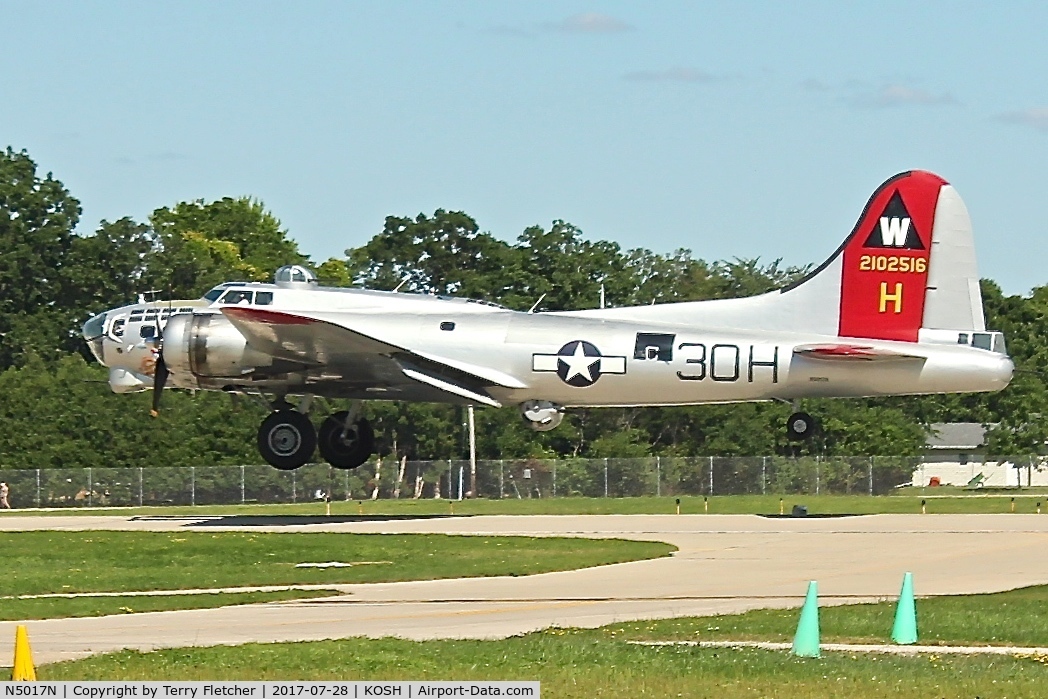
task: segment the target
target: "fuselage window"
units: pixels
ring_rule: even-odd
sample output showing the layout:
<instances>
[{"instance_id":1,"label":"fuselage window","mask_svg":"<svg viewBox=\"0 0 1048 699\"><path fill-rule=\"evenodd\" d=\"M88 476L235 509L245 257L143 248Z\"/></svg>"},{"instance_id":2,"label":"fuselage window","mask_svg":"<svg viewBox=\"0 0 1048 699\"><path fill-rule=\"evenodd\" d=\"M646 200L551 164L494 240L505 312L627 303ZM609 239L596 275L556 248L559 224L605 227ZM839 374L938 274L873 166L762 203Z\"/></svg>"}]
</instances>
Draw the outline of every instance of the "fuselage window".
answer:
<instances>
[{"instance_id":1,"label":"fuselage window","mask_svg":"<svg viewBox=\"0 0 1048 699\"><path fill-rule=\"evenodd\" d=\"M233 289L227 292L221 299L221 303L226 304L251 305L252 301L253 292L248 290Z\"/></svg>"},{"instance_id":2,"label":"fuselage window","mask_svg":"<svg viewBox=\"0 0 1048 699\"><path fill-rule=\"evenodd\" d=\"M445 331L453 331L455 328L455 323L450 321L445 321L440 323L440 330Z\"/></svg>"},{"instance_id":3,"label":"fuselage window","mask_svg":"<svg viewBox=\"0 0 1048 699\"><path fill-rule=\"evenodd\" d=\"M189 307L178 308L178 313L189 313L193 312L193 308Z\"/></svg>"},{"instance_id":4,"label":"fuselage window","mask_svg":"<svg viewBox=\"0 0 1048 699\"><path fill-rule=\"evenodd\" d=\"M152 325L141 325L139 332L141 338L151 338L155 336L156 328Z\"/></svg>"},{"instance_id":5,"label":"fuselage window","mask_svg":"<svg viewBox=\"0 0 1048 699\"><path fill-rule=\"evenodd\" d=\"M991 350L991 334L987 333L974 333L973 336L972 346L980 349Z\"/></svg>"},{"instance_id":6,"label":"fuselage window","mask_svg":"<svg viewBox=\"0 0 1048 699\"><path fill-rule=\"evenodd\" d=\"M969 341L968 333L958 333L958 344L967 345Z\"/></svg>"},{"instance_id":7,"label":"fuselage window","mask_svg":"<svg viewBox=\"0 0 1048 699\"><path fill-rule=\"evenodd\" d=\"M124 327L126 323L126 319L118 319L113 322L111 332L113 336L118 338L123 337L124 331Z\"/></svg>"},{"instance_id":8,"label":"fuselage window","mask_svg":"<svg viewBox=\"0 0 1048 699\"><path fill-rule=\"evenodd\" d=\"M257 292L255 295L255 301L256 305L271 305L273 301L273 292Z\"/></svg>"}]
</instances>

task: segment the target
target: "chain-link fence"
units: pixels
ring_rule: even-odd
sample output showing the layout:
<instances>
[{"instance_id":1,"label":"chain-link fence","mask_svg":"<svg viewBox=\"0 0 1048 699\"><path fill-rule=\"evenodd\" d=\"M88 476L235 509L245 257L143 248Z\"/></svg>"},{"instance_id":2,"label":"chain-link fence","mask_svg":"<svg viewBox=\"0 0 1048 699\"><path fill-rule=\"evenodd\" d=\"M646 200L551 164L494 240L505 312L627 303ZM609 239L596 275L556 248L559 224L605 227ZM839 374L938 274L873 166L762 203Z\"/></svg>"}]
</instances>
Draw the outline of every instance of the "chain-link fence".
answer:
<instances>
[{"instance_id":1,"label":"chain-link fence","mask_svg":"<svg viewBox=\"0 0 1048 699\"><path fill-rule=\"evenodd\" d=\"M8 483L10 506L18 508L33 507L287 503L332 499L339 500L436 498L457 499L470 496L472 477L470 461L400 461L388 459L374 460L353 471L336 470L325 464L310 464L294 471L279 471L266 465L66 469L0 469L0 481ZM905 485L928 485L932 466L919 457L691 457L687 458L654 457L626 459L526 459L477 461L475 477L478 498L610 497L754 494L883 494ZM974 473L990 472L990 467L1016 471L1019 484L1034 484L1030 475L1023 476L1012 464L1020 464L1031 473L1042 466L1024 458L964 466Z\"/></svg>"}]
</instances>

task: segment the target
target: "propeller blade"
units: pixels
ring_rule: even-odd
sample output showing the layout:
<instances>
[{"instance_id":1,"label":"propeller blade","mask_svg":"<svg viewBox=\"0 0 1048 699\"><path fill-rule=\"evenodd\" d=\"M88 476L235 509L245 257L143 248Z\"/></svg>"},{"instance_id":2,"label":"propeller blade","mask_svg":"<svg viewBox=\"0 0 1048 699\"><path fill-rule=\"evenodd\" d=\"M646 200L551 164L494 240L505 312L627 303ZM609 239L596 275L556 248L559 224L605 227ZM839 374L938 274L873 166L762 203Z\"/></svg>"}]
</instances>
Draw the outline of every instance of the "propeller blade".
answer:
<instances>
[{"instance_id":1,"label":"propeller blade","mask_svg":"<svg viewBox=\"0 0 1048 699\"><path fill-rule=\"evenodd\" d=\"M162 348L158 355L154 372L154 378L151 414L153 417L157 417L159 412L161 396L167 380L169 373L163 358Z\"/></svg>"}]
</instances>

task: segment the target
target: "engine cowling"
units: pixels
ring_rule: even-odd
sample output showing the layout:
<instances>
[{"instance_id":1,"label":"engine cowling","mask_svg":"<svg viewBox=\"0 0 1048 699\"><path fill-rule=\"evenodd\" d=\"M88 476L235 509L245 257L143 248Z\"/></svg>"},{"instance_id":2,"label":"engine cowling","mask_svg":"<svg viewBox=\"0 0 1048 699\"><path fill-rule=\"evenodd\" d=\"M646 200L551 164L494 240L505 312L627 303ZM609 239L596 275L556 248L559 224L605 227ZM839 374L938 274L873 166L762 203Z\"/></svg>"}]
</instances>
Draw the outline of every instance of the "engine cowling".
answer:
<instances>
[{"instance_id":1,"label":"engine cowling","mask_svg":"<svg viewBox=\"0 0 1048 699\"><path fill-rule=\"evenodd\" d=\"M251 348L244 337L223 314L212 313L202 314L177 314L169 319L163 334L163 357L168 369L175 374L191 374L199 378L238 378L258 368L270 366L273 360L271 356Z\"/></svg>"},{"instance_id":2,"label":"engine cowling","mask_svg":"<svg viewBox=\"0 0 1048 699\"><path fill-rule=\"evenodd\" d=\"M564 415L562 407L551 402L538 400L531 400L520 404L521 415L533 430L542 432L554 429L562 422Z\"/></svg>"}]
</instances>

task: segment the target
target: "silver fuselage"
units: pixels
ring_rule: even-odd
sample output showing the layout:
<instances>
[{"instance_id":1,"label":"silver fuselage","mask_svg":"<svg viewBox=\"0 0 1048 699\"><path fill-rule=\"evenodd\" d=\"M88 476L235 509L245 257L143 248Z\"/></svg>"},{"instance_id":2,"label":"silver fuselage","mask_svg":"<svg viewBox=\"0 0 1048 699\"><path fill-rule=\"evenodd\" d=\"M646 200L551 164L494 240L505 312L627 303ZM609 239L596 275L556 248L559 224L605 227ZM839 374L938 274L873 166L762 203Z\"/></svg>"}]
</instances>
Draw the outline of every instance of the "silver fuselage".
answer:
<instances>
[{"instance_id":1,"label":"silver fuselage","mask_svg":"<svg viewBox=\"0 0 1048 699\"><path fill-rule=\"evenodd\" d=\"M848 397L993 391L1006 387L1012 375L1013 364L1000 346L997 351L957 343L957 333L938 331L916 343L852 338L779 329L733 328L726 324L725 301L715 302L709 323L704 322L700 304L690 304L686 322L673 322L670 306L662 306L645 321L643 307L625 319L616 309L564 312L525 313L463 299L352 289L293 289L253 283L243 288L271 292L264 309L312 317L411 351L466 367L481 367L513 379L488 387L489 394L504 406L536 399L567 407L684 405L814 397ZM171 315L211 314L212 331L224 335L223 345L241 359L211 362L220 375L200 375L171 361L170 387L259 391L376 399L412 399L410 393L324 381L324 367L305 368L278 375L254 376L251 350L221 312L221 301L205 307L198 301L191 310ZM132 316L133 306L107 312L94 343L97 358L110 368L114 391L141 390L150 387L155 350L151 338L142 337L141 327L169 322L162 314ZM851 342L909 357L899 361L834 360L794 354L799 346ZM120 338L112 333L115 320L122 319ZM174 309L189 309L190 302L174 302ZM447 402L464 402L449 394Z\"/></svg>"}]
</instances>

